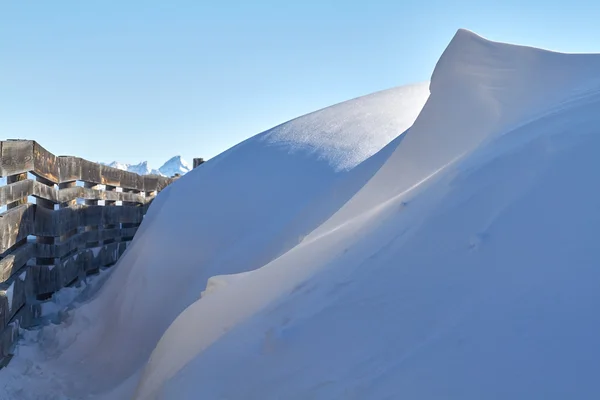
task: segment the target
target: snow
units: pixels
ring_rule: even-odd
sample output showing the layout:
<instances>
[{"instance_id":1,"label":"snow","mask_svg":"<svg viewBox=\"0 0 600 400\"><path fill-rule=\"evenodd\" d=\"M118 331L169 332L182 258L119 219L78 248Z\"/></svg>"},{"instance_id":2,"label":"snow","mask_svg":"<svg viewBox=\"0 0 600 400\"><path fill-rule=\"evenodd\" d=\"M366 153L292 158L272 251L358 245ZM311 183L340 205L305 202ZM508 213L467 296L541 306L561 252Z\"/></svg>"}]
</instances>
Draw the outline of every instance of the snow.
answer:
<instances>
[{"instance_id":1,"label":"snow","mask_svg":"<svg viewBox=\"0 0 600 400\"><path fill-rule=\"evenodd\" d=\"M284 124L245 141L187 174L161 192L154 202L132 243L95 299L73 311L68 324L42 329L38 342L60 343L52 347L52 354L61 353L49 362L43 362L43 369L51 368L53 373L42 382L36 381L37 390L78 397L88 393L105 393L110 390L127 392L131 396L138 382L125 379L141 372L157 342L174 319L189 305L200 298L209 278L218 275L231 275L256 269L290 249L349 198L372 176L401 141L399 136L413 123L429 94L427 82L389 90L349 101L335 107L336 114L327 109L293 120L294 131ZM317 122L327 141L326 151L315 151L316 140L303 132L315 130ZM25 359L36 364L48 358L46 348L41 344L38 350ZM333 116L348 126L322 124L322 120ZM12 360L9 371L20 377L19 362ZM56 388L56 382L75 382L66 389ZM347 143L361 144L360 152L352 152ZM182 198L195 207L184 207L175 200ZM172 238L164 238L164 232L180 232ZM209 285L207 298L219 292ZM377 118L369 116L376 109ZM364 163L357 163L375 154Z\"/></svg>"},{"instance_id":2,"label":"snow","mask_svg":"<svg viewBox=\"0 0 600 400\"><path fill-rule=\"evenodd\" d=\"M188 163L179 156L175 156L169 160L158 169L159 173L165 176L171 177L177 174L182 175L190 171L191 169Z\"/></svg>"},{"instance_id":3,"label":"snow","mask_svg":"<svg viewBox=\"0 0 600 400\"><path fill-rule=\"evenodd\" d=\"M595 233L600 222L597 157L600 95L600 55L562 54L490 41L460 29L436 65L428 91L426 84L397 88L352 100L299 118L249 139L187 174L158 195L132 243L99 292L90 301L71 311L66 322L28 334L8 368L0 373L0 384L11 398L192 399L387 399L392 398L529 399L598 398L597 373L600 351L595 335L600 327L597 287L599 250Z\"/></svg>"},{"instance_id":4,"label":"snow","mask_svg":"<svg viewBox=\"0 0 600 400\"><path fill-rule=\"evenodd\" d=\"M146 175L150 174L173 177L176 174L182 175L190 171L191 169L188 163L179 156L174 156L166 162L158 169L150 168L147 161L143 161L137 164L129 164L116 161L109 163L103 163L106 165L115 168L131 172L142 175Z\"/></svg>"}]
</instances>

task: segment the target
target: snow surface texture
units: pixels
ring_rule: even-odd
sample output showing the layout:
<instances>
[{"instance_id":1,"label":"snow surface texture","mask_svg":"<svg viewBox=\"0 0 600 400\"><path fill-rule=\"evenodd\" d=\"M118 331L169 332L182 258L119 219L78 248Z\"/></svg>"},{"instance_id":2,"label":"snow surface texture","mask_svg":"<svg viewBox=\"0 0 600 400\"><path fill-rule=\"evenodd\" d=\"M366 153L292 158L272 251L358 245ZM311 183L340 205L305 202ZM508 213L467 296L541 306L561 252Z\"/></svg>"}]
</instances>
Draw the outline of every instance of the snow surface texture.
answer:
<instances>
[{"instance_id":1,"label":"snow surface texture","mask_svg":"<svg viewBox=\"0 0 600 400\"><path fill-rule=\"evenodd\" d=\"M385 146L384 117L379 115L376 127L358 123L372 114L356 112L355 123L328 123L355 107L342 108L322 120L309 115L320 126L339 130L334 134L290 133L280 126L240 144L179 180L158 196L133 243L95 300L73 312L70 326L52 326L40 331L37 345L30 341L0 376L11 398L34 398L42 393L79 399L90 392L107 399L555 399L600 397L596 374L600 364L596 333L600 328L597 228L600 223L597 154L600 144L600 55L569 55L488 41L462 29L458 32L436 65L430 86L431 95L409 131L380 150L356 138L362 135ZM427 97L422 86L395 89L399 102L388 115L412 123L405 112ZM196 198L195 210L180 207L185 198ZM379 93L353 102L378 101ZM168 234L176 226L186 237Z\"/></svg>"},{"instance_id":2,"label":"snow surface texture","mask_svg":"<svg viewBox=\"0 0 600 400\"><path fill-rule=\"evenodd\" d=\"M13 359L8 370L0 373L0 388L4 374L15 392L25 385L31 389L19 392L19 397L29 393L31 399L43 392L79 399L89 393L99 394L109 399L131 398L138 383L138 377L161 336L177 316L188 306L202 297L207 299L243 276L222 276L246 272L261 267L292 248L333 213L369 180L401 141L401 135L414 121L429 95L428 84L424 83L384 91L349 101L299 118L251 138L209 161L168 187L156 198L133 241L96 298L73 312L68 324L44 328L40 333L38 353L31 350L31 339L22 346L24 355ZM32 363L44 373L42 377L33 373ZM320 132L323 138L321 146L314 132Z\"/></svg>"},{"instance_id":3,"label":"snow surface texture","mask_svg":"<svg viewBox=\"0 0 600 400\"><path fill-rule=\"evenodd\" d=\"M567 55L490 42L466 31L459 31L438 63L431 81L431 96L410 131L371 180L332 217L286 254L192 304L173 322L154 351L137 387L136 398L321 399L447 398L466 399L597 398L600 394L595 374L600 363L600 348L594 334L600 327L597 290L599 250L595 233L600 219L596 165L600 120L599 55Z\"/></svg>"}]
</instances>

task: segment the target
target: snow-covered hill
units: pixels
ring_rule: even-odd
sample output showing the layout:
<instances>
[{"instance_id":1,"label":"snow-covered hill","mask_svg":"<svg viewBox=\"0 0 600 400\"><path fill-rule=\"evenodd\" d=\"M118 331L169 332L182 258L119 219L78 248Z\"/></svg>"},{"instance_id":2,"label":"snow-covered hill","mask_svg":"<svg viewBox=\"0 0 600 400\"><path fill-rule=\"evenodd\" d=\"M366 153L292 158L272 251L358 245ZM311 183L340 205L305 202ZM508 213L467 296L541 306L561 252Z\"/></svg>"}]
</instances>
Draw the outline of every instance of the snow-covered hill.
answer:
<instances>
[{"instance_id":1,"label":"snow-covered hill","mask_svg":"<svg viewBox=\"0 0 600 400\"><path fill-rule=\"evenodd\" d=\"M148 166L148 162L144 161L137 164L130 164L114 161L110 163L106 163L105 165L115 168L143 175L153 174L171 177L177 174L183 175L191 170L188 163L179 156L174 156L166 162L158 169L153 169Z\"/></svg>"},{"instance_id":2,"label":"snow-covered hill","mask_svg":"<svg viewBox=\"0 0 600 400\"><path fill-rule=\"evenodd\" d=\"M426 85L403 87L356 99L301 117L245 141L181 178L157 197L132 244L96 298L71 313L67 324L47 327L24 342L7 370L0 372L0 386L22 399L47 395L112 399L439 399L551 399L600 397L596 376L600 351L595 335L600 327L598 283L600 277L596 231L600 221L597 154L600 149L600 55L568 55L489 41L461 29L438 61L428 91Z\"/></svg>"}]
</instances>

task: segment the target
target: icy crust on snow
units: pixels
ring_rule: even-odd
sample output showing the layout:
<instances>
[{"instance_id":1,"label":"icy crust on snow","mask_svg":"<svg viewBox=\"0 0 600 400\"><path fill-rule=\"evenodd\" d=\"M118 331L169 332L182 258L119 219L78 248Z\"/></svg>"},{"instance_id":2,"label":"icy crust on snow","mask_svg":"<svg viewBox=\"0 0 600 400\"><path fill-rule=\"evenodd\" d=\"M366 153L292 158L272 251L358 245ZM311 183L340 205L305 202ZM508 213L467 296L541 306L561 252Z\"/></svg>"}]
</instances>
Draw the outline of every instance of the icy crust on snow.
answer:
<instances>
[{"instance_id":1,"label":"icy crust on snow","mask_svg":"<svg viewBox=\"0 0 600 400\"><path fill-rule=\"evenodd\" d=\"M333 217L291 250L259 269L190 305L171 325L155 349L138 385L135 399L206 398L252 399L413 398L453 398L472 399L598 397L595 373L600 350L592 333L600 328L600 315L596 312L599 251L595 234L600 217L597 201L597 160L600 93L598 83L599 55L567 55L488 41L461 29L442 56L433 75L430 98L415 123L373 178Z\"/></svg>"}]
</instances>

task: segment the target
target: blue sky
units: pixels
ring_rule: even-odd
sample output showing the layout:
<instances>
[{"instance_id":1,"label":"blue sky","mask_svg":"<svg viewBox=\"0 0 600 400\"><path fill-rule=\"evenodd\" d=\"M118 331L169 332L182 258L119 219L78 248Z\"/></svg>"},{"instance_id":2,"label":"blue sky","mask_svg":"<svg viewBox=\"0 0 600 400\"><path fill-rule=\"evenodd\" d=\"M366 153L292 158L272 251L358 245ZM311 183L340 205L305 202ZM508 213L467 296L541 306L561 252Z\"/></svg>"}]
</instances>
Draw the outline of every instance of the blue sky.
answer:
<instances>
[{"instance_id":1,"label":"blue sky","mask_svg":"<svg viewBox=\"0 0 600 400\"><path fill-rule=\"evenodd\" d=\"M0 0L0 138L25 138L37 140L55 154L80 156L93 160L135 162L147 159L154 168L178 153L191 162L192 156L209 158L255 134L300 115L351 98L403 84L428 80L439 56L458 28L467 28L493 40L508 41L569 52L600 52L600 5L594 1L399 1L311 1L205 1L201 0L87 1L24 1Z\"/></svg>"}]
</instances>

